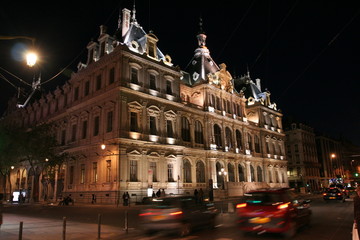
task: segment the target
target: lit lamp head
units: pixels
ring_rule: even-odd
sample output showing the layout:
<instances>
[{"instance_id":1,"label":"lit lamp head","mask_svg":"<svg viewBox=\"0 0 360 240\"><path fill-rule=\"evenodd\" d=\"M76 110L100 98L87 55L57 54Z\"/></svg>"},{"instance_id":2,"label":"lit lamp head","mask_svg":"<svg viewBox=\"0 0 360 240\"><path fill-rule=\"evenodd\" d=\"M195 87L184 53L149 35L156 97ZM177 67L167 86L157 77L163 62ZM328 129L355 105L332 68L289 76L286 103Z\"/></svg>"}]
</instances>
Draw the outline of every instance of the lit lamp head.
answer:
<instances>
[{"instance_id":1,"label":"lit lamp head","mask_svg":"<svg viewBox=\"0 0 360 240\"><path fill-rule=\"evenodd\" d=\"M101 148L103 151L106 147L106 145L105 144L101 144Z\"/></svg>"},{"instance_id":2,"label":"lit lamp head","mask_svg":"<svg viewBox=\"0 0 360 240\"><path fill-rule=\"evenodd\" d=\"M30 52L26 53L26 60L27 64L29 67L33 67L36 63L37 59L37 54L33 52Z\"/></svg>"},{"instance_id":3,"label":"lit lamp head","mask_svg":"<svg viewBox=\"0 0 360 240\"><path fill-rule=\"evenodd\" d=\"M331 154L331 158L335 158L337 156L335 154Z\"/></svg>"}]
</instances>

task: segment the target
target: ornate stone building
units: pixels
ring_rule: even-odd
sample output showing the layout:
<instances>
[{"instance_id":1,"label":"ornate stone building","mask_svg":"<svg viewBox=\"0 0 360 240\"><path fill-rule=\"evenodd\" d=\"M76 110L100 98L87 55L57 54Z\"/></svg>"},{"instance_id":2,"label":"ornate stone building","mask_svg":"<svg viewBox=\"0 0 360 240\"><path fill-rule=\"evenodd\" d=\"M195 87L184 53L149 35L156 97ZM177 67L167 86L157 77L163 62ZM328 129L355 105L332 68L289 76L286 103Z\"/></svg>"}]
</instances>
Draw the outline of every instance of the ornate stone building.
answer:
<instances>
[{"instance_id":1,"label":"ornate stone building","mask_svg":"<svg viewBox=\"0 0 360 240\"><path fill-rule=\"evenodd\" d=\"M77 71L68 82L25 108L14 111L8 117L16 118L20 125L30 125L42 122L56 122L57 138L63 149L77 157L61 166L54 184L46 188L42 180L44 175L39 169L39 199L43 199L45 194L51 198L55 192L65 195L70 194L77 202L90 202L92 194L96 195L98 202L111 203L122 201L121 196L124 192L129 192L133 200L139 201L150 192L165 189L166 194L192 194L195 189L202 188L206 194L213 193L215 197L241 195L247 190L264 187L288 187L287 168L284 146L285 135L282 128L282 114L270 99L270 92L261 90L260 80L253 81L249 73L239 78L234 79L223 64L218 65L214 62L206 45L206 36L201 28L197 36L198 48L186 69L182 70L173 66L170 56L163 54L157 46L158 38L151 32L147 34L136 20L135 9L131 12L123 8L121 21L114 36L107 34L105 26L101 26L98 40L88 43L88 58L86 63L79 63ZM182 54L191 53L191 49L182 49ZM29 172L29 166L22 167Z\"/></svg>"}]
</instances>

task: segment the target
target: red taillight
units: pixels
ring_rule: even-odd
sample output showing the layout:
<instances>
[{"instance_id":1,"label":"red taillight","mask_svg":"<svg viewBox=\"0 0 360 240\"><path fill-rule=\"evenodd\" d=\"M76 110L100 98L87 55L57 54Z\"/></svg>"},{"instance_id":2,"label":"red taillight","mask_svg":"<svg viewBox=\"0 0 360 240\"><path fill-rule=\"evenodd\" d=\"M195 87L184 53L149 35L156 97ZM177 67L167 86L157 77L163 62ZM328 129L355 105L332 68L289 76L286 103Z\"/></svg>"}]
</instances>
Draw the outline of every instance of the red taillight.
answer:
<instances>
[{"instance_id":1,"label":"red taillight","mask_svg":"<svg viewBox=\"0 0 360 240\"><path fill-rule=\"evenodd\" d=\"M155 214L151 212L146 212L148 213L142 213L138 215L140 216L147 216Z\"/></svg>"},{"instance_id":2,"label":"red taillight","mask_svg":"<svg viewBox=\"0 0 360 240\"><path fill-rule=\"evenodd\" d=\"M242 204L238 204L237 203L236 208L243 208L247 206L247 203L240 203Z\"/></svg>"},{"instance_id":3,"label":"red taillight","mask_svg":"<svg viewBox=\"0 0 360 240\"><path fill-rule=\"evenodd\" d=\"M179 211L170 213L168 214L173 216L174 215L179 215L183 213L182 211Z\"/></svg>"},{"instance_id":4,"label":"red taillight","mask_svg":"<svg viewBox=\"0 0 360 240\"><path fill-rule=\"evenodd\" d=\"M338 196L339 194L339 196L343 194L341 193L337 193Z\"/></svg>"},{"instance_id":5,"label":"red taillight","mask_svg":"<svg viewBox=\"0 0 360 240\"><path fill-rule=\"evenodd\" d=\"M284 203L286 204L282 204L277 207L277 209L284 209L288 208L289 204L290 203Z\"/></svg>"}]
</instances>

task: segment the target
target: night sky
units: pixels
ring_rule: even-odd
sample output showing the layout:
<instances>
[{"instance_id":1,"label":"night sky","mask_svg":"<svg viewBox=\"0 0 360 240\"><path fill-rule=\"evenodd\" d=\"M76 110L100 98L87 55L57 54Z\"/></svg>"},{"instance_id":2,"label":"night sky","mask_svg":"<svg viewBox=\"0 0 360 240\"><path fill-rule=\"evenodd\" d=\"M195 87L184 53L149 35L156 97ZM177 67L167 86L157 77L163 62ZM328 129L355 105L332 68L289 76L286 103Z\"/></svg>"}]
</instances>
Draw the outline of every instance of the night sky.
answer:
<instances>
[{"instance_id":1,"label":"night sky","mask_svg":"<svg viewBox=\"0 0 360 240\"><path fill-rule=\"evenodd\" d=\"M261 78L263 91L266 87L271 93L271 100L276 103L286 117L294 120L304 122L318 131L335 138L342 137L360 146L360 108L359 99L360 14L360 1L273 0L255 0L219 1L215 4L210 1L164 1L136 0L136 19L147 33L151 29L159 39L158 46L163 53L171 56L174 64L184 69L192 57L197 46L196 35L199 29L199 17L203 18L203 29L207 36L207 46L213 59L217 64L226 63L229 72L234 76L245 75L248 67L252 79ZM41 53L41 64L35 69L28 69L19 57L21 47L32 43L28 40L0 40L0 71L15 87L25 87L21 82L4 71L8 71L30 83L33 75L40 71L44 82L66 68L60 75L41 87L45 93L65 81L80 61L86 62L86 46L91 39L97 39L100 25L106 25L111 36L116 30L119 9L125 8L133 9L133 0L122 1L101 1L94 4L88 1L49 1L40 4L29 1L21 3L14 1L5 1L0 8L0 36L28 36L36 38L35 46ZM3 112L10 96L16 95L16 89L0 77L0 111Z\"/></svg>"}]
</instances>

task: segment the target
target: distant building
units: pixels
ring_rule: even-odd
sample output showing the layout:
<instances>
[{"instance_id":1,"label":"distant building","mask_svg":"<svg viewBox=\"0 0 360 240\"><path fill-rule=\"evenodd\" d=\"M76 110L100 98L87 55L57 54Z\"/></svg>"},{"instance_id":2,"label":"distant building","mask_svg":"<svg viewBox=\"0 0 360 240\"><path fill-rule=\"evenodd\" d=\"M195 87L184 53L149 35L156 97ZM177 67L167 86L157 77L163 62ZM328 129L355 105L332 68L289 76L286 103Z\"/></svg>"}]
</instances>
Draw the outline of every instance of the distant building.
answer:
<instances>
[{"instance_id":1,"label":"distant building","mask_svg":"<svg viewBox=\"0 0 360 240\"><path fill-rule=\"evenodd\" d=\"M343 182L346 176L346 164L345 159L343 153L343 147L341 142L325 136L317 136L316 141L318 154L318 158L321 165L320 173L322 181L323 186L327 187L331 182L335 181L339 181Z\"/></svg>"},{"instance_id":2,"label":"distant building","mask_svg":"<svg viewBox=\"0 0 360 240\"><path fill-rule=\"evenodd\" d=\"M288 173L289 185L300 190L301 188L305 191L318 191L322 186L322 179L320 174L321 170L321 165L318 160L315 134L313 128L301 123L292 123L289 128L285 130L286 138L286 147L288 163Z\"/></svg>"},{"instance_id":3,"label":"distant building","mask_svg":"<svg viewBox=\"0 0 360 240\"><path fill-rule=\"evenodd\" d=\"M122 192L129 192L133 201L138 201L150 192L165 189L166 194L192 194L195 189L202 188L206 194L212 194L216 197L227 195L232 196L242 195L245 191L265 187L288 187L287 164L285 153L285 135L282 128L282 114L270 99L270 92L261 90L260 79L252 80L249 73L239 78L234 79L223 64L218 65L214 62L206 45L206 35L201 29L197 36L198 46L187 68L183 70L173 66L170 56L163 54L157 46L158 38L153 32L146 33L136 19L135 10L122 9L122 19L114 36L108 34L105 26L100 26L100 34L97 41L92 41L87 45L88 58L86 63L79 63L78 70L67 83L24 108L8 112L7 119L26 127L43 122L52 122L56 124L56 135L63 151L74 154L75 158L59 167L55 181L42 181L45 175L43 169L31 169L27 164L17 170L22 173L11 175L12 180L23 182L22 188L30 194L35 201L69 194L78 202L90 202L94 193L98 203L113 203L121 201ZM182 54L191 53L192 49L181 49ZM29 180L30 172L39 181ZM29 187L34 183L40 185L34 189Z\"/></svg>"}]
</instances>

